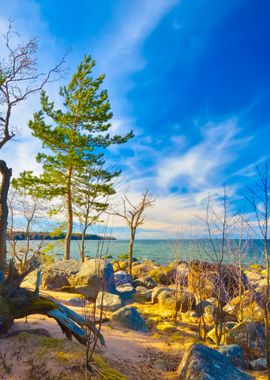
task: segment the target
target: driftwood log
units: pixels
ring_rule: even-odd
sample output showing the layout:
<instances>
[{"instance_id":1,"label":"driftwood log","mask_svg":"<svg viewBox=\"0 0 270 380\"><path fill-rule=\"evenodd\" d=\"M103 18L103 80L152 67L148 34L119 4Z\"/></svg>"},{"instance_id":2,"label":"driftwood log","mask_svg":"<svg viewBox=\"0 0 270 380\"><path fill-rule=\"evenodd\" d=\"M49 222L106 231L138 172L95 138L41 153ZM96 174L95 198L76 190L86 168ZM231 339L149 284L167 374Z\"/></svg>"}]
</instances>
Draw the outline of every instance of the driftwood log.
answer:
<instances>
[{"instance_id":1,"label":"driftwood log","mask_svg":"<svg viewBox=\"0 0 270 380\"><path fill-rule=\"evenodd\" d=\"M89 329L98 337L101 344L104 344L104 339L94 324L52 298L39 294L39 289L41 274L38 273L36 287L35 291L21 287L21 284L24 278L30 273L33 268L30 268L22 274L18 272L12 260L9 265L8 271L6 277L0 270L0 333L7 333L12 324L15 319L23 318L33 314L42 314L55 319L60 326L64 334L70 339L74 336L80 343L85 344L87 343L87 336L86 329Z\"/></svg>"}]
</instances>

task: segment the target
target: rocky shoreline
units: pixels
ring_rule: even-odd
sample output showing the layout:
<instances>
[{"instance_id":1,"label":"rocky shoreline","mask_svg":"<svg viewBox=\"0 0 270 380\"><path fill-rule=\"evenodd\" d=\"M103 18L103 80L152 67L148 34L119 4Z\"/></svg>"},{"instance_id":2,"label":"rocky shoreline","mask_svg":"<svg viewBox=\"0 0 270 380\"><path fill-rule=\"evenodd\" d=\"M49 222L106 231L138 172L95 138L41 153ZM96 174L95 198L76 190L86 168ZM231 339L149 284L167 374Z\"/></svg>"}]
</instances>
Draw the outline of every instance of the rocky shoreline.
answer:
<instances>
[{"instance_id":1,"label":"rocky shoreline","mask_svg":"<svg viewBox=\"0 0 270 380\"><path fill-rule=\"evenodd\" d=\"M78 295L67 300L70 305L80 307L84 299L91 303L95 301L98 308L102 306L109 323L119 328L123 328L173 342L182 339L183 327L194 336L185 349L185 356L173 368L177 379L195 379L198 373L203 373L205 377L199 378L232 379L231 374L237 379L251 379L256 370L263 376L266 366L264 338L263 312L261 299L265 291L266 280L264 268L254 265L240 272L235 265L222 265L219 269L222 276L217 277L218 265L211 263L196 261L187 262L177 261L165 266L159 265L150 260L134 261L132 277L127 272L127 260L87 259L83 264L75 260L50 262L43 261L41 289L57 292L71 292ZM219 317L221 322L221 342L217 346L215 330L218 309L217 286L219 286L222 305L222 313ZM34 286L38 269L26 278L25 286ZM203 342L201 333L202 323L204 324L205 338Z\"/></svg>"}]
</instances>

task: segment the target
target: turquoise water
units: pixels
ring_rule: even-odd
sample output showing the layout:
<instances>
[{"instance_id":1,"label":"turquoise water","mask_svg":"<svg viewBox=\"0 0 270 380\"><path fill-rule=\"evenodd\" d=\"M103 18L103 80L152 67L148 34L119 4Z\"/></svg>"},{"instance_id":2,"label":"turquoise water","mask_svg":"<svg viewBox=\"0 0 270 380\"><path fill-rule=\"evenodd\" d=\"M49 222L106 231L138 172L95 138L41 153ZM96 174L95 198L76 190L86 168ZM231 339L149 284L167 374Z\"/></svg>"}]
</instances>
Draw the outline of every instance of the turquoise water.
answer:
<instances>
[{"instance_id":1,"label":"turquoise water","mask_svg":"<svg viewBox=\"0 0 270 380\"><path fill-rule=\"evenodd\" d=\"M190 240L186 239L181 241L165 240L139 240L135 241L134 250L134 257L141 259L150 259L154 260L158 263L167 263L176 259L184 260L197 259L201 259L209 261L215 261L215 254L209 243L206 239L202 240ZM125 254L128 250L129 240L123 240L101 241L89 240L86 243L85 255L94 257L101 251L103 256L110 255L115 259L120 254ZM244 262L260 263L262 259L263 246L261 240L249 240L247 245L247 241L242 244ZM64 246L63 241L45 241L44 245L50 248L49 253L59 258L63 256ZM225 261L237 261L237 255L235 252L238 241L232 241L229 245L231 251L227 256ZM71 257L75 259L79 258L79 253L80 241L71 241ZM218 251L220 247L220 243L217 239L216 245ZM32 246L39 243L36 241L31 241ZM18 241L18 245L23 243Z\"/></svg>"}]
</instances>

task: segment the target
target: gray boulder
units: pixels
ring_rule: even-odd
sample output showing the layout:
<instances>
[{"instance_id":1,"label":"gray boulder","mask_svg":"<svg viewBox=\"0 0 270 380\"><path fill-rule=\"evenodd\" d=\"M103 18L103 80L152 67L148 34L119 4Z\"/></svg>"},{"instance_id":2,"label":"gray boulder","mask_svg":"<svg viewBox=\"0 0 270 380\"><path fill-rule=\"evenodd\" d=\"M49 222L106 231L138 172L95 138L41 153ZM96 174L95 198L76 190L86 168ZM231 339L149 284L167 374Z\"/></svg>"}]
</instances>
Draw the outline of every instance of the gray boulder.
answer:
<instances>
[{"instance_id":1,"label":"gray boulder","mask_svg":"<svg viewBox=\"0 0 270 380\"><path fill-rule=\"evenodd\" d=\"M54 290L55 289L59 289L66 286L69 286L68 277L68 273L63 270L58 269L49 267L47 269L46 267L42 269L41 286L41 288L46 289ZM55 264L53 264L54 268Z\"/></svg>"},{"instance_id":2,"label":"gray boulder","mask_svg":"<svg viewBox=\"0 0 270 380\"><path fill-rule=\"evenodd\" d=\"M141 277L137 279L135 279L132 283L132 284L135 288L139 286L142 286L148 289L152 289L156 287L157 285L157 283L151 278L153 277Z\"/></svg>"},{"instance_id":3,"label":"gray boulder","mask_svg":"<svg viewBox=\"0 0 270 380\"><path fill-rule=\"evenodd\" d=\"M96 301L96 306L100 308L102 306L104 310L111 311L115 311L122 307L122 302L120 296L116 294L114 294L107 292L99 292Z\"/></svg>"},{"instance_id":4,"label":"gray boulder","mask_svg":"<svg viewBox=\"0 0 270 380\"><path fill-rule=\"evenodd\" d=\"M77 292L84 295L90 299L96 299L98 292L103 289L108 292L112 293L116 293L116 289L114 279L114 274L112 265L104 260L92 259L85 261L81 266L79 271L75 274L67 278L68 279L70 286L74 287Z\"/></svg>"},{"instance_id":5,"label":"gray boulder","mask_svg":"<svg viewBox=\"0 0 270 380\"><path fill-rule=\"evenodd\" d=\"M118 323L122 326L136 331L147 332L148 330L146 325L143 319L136 309L137 308L126 306L113 313L112 317L112 321L114 321Z\"/></svg>"},{"instance_id":6,"label":"gray boulder","mask_svg":"<svg viewBox=\"0 0 270 380\"><path fill-rule=\"evenodd\" d=\"M146 287L142 286L138 286L135 288L136 292L140 292L138 293L143 292L147 292L148 289Z\"/></svg>"},{"instance_id":7,"label":"gray boulder","mask_svg":"<svg viewBox=\"0 0 270 380\"><path fill-rule=\"evenodd\" d=\"M267 361L265 357L261 357L263 358L259 358L255 360L252 360L250 363L250 367L255 371L263 371L267 369Z\"/></svg>"},{"instance_id":8,"label":"gray boulder","mask_svg":"<svg viewBox=\"0 0 270 380\"><path fill-rule=\"evenodd\" d=\"M196 305L194 309L198 317L200 317L204 314L205 310L205 309L207 306L211 306L212 304L212 303L206 300L203 300L201 301Z\"/></svg>"},{"instance_id":9,"label":"gray boulder","mask_svg":"<svg viewBox=\"0 0 270 380\"><path fill-rule=\"evenodd\" d=\"M122 300L122 301L130 299L136 292L132 285L130 284L123 284L118 286L117 285L116 290L117 294L119 295Z\"/></svg>"},{"instance_id":10,"label":"gray boulder","mask_svg":"<svg viewBox=\"0 0 270 380\"><path fill-rule=\"evenodd\" d=\"M114 279L116 286L126 284L130 284L132 283L132 279L131 275L126 272L127 271L121 270L114 273Z\"/></svg>"},{"instance_id":11,"label":"gray boulder","mask_svg":"<svg viewBox=\"0 0 270 380\"><path fill-rule=\"evenodd\" d=\"M248 367L248 363L244 358L243 351L241 347L239 345L235 344L230 344L232 345L227 345L219 346L218 351L224 355L236 366L242 369L247 369Z\"/></svg>"},{"instance_id":12,"label":"gray boulder","mask_svg":"<svg viewBox=\"0 0 270 380\"><path fill-rule=\"evenodd\" d=\"M171 294L172 297L174 292L173 289L163 286L156 286L152 291L152 302L153 304L158 303L158 300L159 296L162 292L166 292L167 294Z\"/></svg>"},{"instance_id":13,"label":"gray boulder","mask_svg":"<svg viewBox=\"0 0 270 380\"><path fill-rule=\"evenodd\" d=\"M217 351L206 346L199 344L193 344L185 354L179 367L178 372L178 379L181 380L250 380L253 379L248 375L237 368L232 364L228 358Z\"/></svg>"},{"instance_id":14,"label":"gray boulder","mask_svg":"<svg viewBox=\"0 0 270 380\"><path fill-rule=\"evenodd\" d=\"M238 344L248 355L252 355L253 357L258 358L265 356L264 337L264 326L257 322L246 322L237 325L228 332L226 338L228 344Z\"/></svg>"},{"instance_id":15,"label":"gray boulder","mask_svg":"<svg viewBox=\"0 0 270 380\"><path fill-rule=\"evenodd\" d=\"M85 304L85 300L83 298L76 297L68 299L67 303L68 302L71 305L77 307L83 307Z\"/></svg>"}]
</instances>

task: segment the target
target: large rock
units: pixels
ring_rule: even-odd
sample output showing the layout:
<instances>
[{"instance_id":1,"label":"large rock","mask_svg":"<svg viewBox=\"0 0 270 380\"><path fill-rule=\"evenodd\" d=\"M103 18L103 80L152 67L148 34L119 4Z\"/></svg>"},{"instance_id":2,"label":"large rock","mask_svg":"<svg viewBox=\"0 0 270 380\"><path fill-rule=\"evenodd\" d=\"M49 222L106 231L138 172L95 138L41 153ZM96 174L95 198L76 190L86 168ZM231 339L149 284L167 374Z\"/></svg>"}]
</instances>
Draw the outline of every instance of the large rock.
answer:
<instances>
[{"instance_id":1,"label":"large rock","mask_svg":"<svg viewBox=\"0 0 270 380\"><path fill-rule=\"evenodd\" d=\"M224 344L227 342L226 338L229 331L237 325L237 323L232 321L230 322L226 322L221 325L219 325L217 326L219 335L221 331L221 336L220 344ZM217 341L216 330L214 326L207 334L207 337L211 340L216 344L217 344ZM221 328L222 329L222 333L221 330Z\"/></svg>"},{"instance_id":2,"label":"large rock","mask_svg":"<svg viewBox=\"0 0 270 380\"><path fill-rule=\"evenodd\" d=\"M251 380L251 377L234 366L226 356L213 349L200 344L193 344L185 354L180 365L178 372L178 379L181 380Z\"/></svg>"},{"instance_id":3,"label":"large rock","mask_svg":"<svg viewBox=\"0 0 270 380\"><path fill-rule=\"evenodd\" d=\"M251 361L250 363L250 367L255 371L263 371L267 369L267 361L265 357L261 357L263 358L259 358Z\"/></svg>"},{"instance_id":4,"label":"large rock","mask_svg":"<svg viewBox=\"0 0 270 380\"><path fill-rule=\"evenodd\" d=\"M257 322L244 322L246 323L239 324L232 329L227 333L226 339L228 344L237 344L249 355L253 357L258 358L265 356L264 326Z\"/></svg>"},{"instance_id":5,"label":"large rock","mask_svg":"<svg viewBox=\"0 0 270 380\"><path fill-rule=\"evenodd\" d=\"M242 321L250 320L257 321L263 321L264 317L264 312L262 307L263 303L263 299L261 295L253 290L246 290L241 296L237 296L232 299L223 307L223 311L230 314L235 316L237 320Z\"/></svg>"},{"instance_id":6,"label":"large rock","mask_svg":"<svg viewBox=\"0 0 270 380\"><path fill-rule=\"evenodd\" d=\"M96 301L96 306L100 308L103 307L104 310L111 311L115 311L122 307L122 302L120 296L116 294L114 294L107 292L99 292Z\"/></svg>"},{"instance_id":7,"label":"large rock","mask_svg":"<svg viewBox=\"0 0 270 380\"><path fill-rule=\"evenodd\" d=\"M114 274L112 265L104 260L92 259L84 262L81 266L79 271L74 275L69 277L69 282L71 286L75 288L77 292L83 294L88 298L92 299L96 299L97 295L100 290L103 290L111 293L115 293L116 291L114 279Z\"/></svg>"},{"instance_id":8,"label":"large rock","mask_svg":"<svg viewBox=\"0 0 270 380\"><path fill-rule=\"evenodd\" d=\"M260 273L253 271L247 271L246 274L248 280L252 285L256 285L257 282L263 279L263 277Z\"/></svg>"},{"instance_id":9,"label":"large rock","mask_svg":"<svg viewBox=\"0 0 270 380\"><path fill-rule=\"evenodd\" d=\"M170 294L172 298L173 297L174 290L168 287L162 286L157 286L159 287L155 287L152 292L152 302L153 304L158 303L158 299L159 295L163 292L166 292L166 294Z\"/></svg>"},{"instance_id":10,"label":"large rock","mask_svg":"<svg viewBox=\"0 0 270 380\"><path fill-rule=\"evenodd\" d=\"M131 275L124 271L125 270L121 270L114 273L114 278L115 284L116 286L126 284L131 284L132 280L132 279Z\"/></svg>"},{"instance_id":11,"label":"large rock","mask_svg":"<svg viewBox=\"0 0 270 380\"><path fill-rule=\"evenodd\" d=\"M146 260L141 263L137 263L139 264L133 266L133 271L132 269L133 277L135 278L139 278L145 276L149 271L155 267L156 267L156 263L154 261L148 260Z\"/></svg>"},{"instance_id":12,"label":"large rock","mask_svg":"<svg viewBox=\"0 0 270 380\"><path fill-rule=\"evenodd\" d=\"M231 298L235 297L239 292L239 284L241 280L243 290L247 287L247 280L244 273L239 274L239 271L237 267L233 265L220 265L220 273L218 264L194 260L189 264L188 279L188 288L193 293L204 299L211 297L216 296L217 292L221 290L221 298L224 303L228 302Z\"/></svg>"},{"instance_id":13,"label":"large rock","mask_svg":"<svg viewBox=\"0 0 270 380\"><path fill-rule=\"evenodd\" d=\"M204 313L205 312L205 308L212 305L212 303L207 300L203 300L201 301L197 304L196 305L194 309L197 315L197 317L201 317Z\"/></svg>"},{"instance_id":14,"label":"large rock","mask_svg":"<svg viewBox=\"0 0 270 380\"><path fill-rule=\"evenodd\" d=\"M152 289L156 287L157 285L157 284L151 277L147 276L148 277L141 277L137 279L135 279L132 283L132 284L136 289L139 285L140 286L144 287L148 289Z\"/></svg>"},{"instance_id":15,"label":"large rock","mask_svg":"<svg viewBox=\"0 0 270 380\"><path fill-rule=\"evenodd\" d=\"M227 345L219 346L218 351L224 355L237 367L243 369L248 369L249 366L247 361L246 361L244 357L242 348L239 345L235 344L230 344L232 345Z\"/></svg>"},{"instance_id":16,"label":"large rock","mask_svg":"<svg viewBox=\"0 0 270 380\"><path fill-rule=\"evenodd\" d=\"M189 270L188 263L183 261L175 264L178 265L172 269L167 273L168 281L168 282L172 284L176 284L182 288L186 288L188 284L188 274Z\"/></svg>"},{"instance_id":17,"label":"large rock","mask_svg":"<svg viewBox=\"0 0 270 380\"><path fill-rule=\"evenodd\" d=\"M152 303L158 303L162 308L176 310L182 312L186 312L191 310L195 308L196 303L195 296L192 294L185 291L180 292L176 294L176 290L168 287L157 287L153 289L152 296Z\"/></svg>"},{"instance_id":18,"label":"large rock","mask_svg":"<svg viewBox=\"0 0 270 380\"><path fill-rule=\"evenodd\" d=\"M136 331L147 332L148 330L146 325L143 319L136 309L134 307L130 307L126 306L113 313L112 317L112 321L116 321L118 323L122 326Z\"/></svg>"},{"instance_id":19,"label":"large rock","mask_svg":"<svg viewBox=\"0 0 270 380\"><path fill-rule=\"evenodd\" d=\"M48 289L53 290L58 289L62 287L69 286L68 278L73 275L79 271L82 263L76 260L63 261L65 260L60 260L53 263L41 263L41 267L35 270L28 275L25 280L27 282L33 286L36 284L37 273L40 269L42 272L40 288L44 289Z\"/></svg>"}]
</instances>

